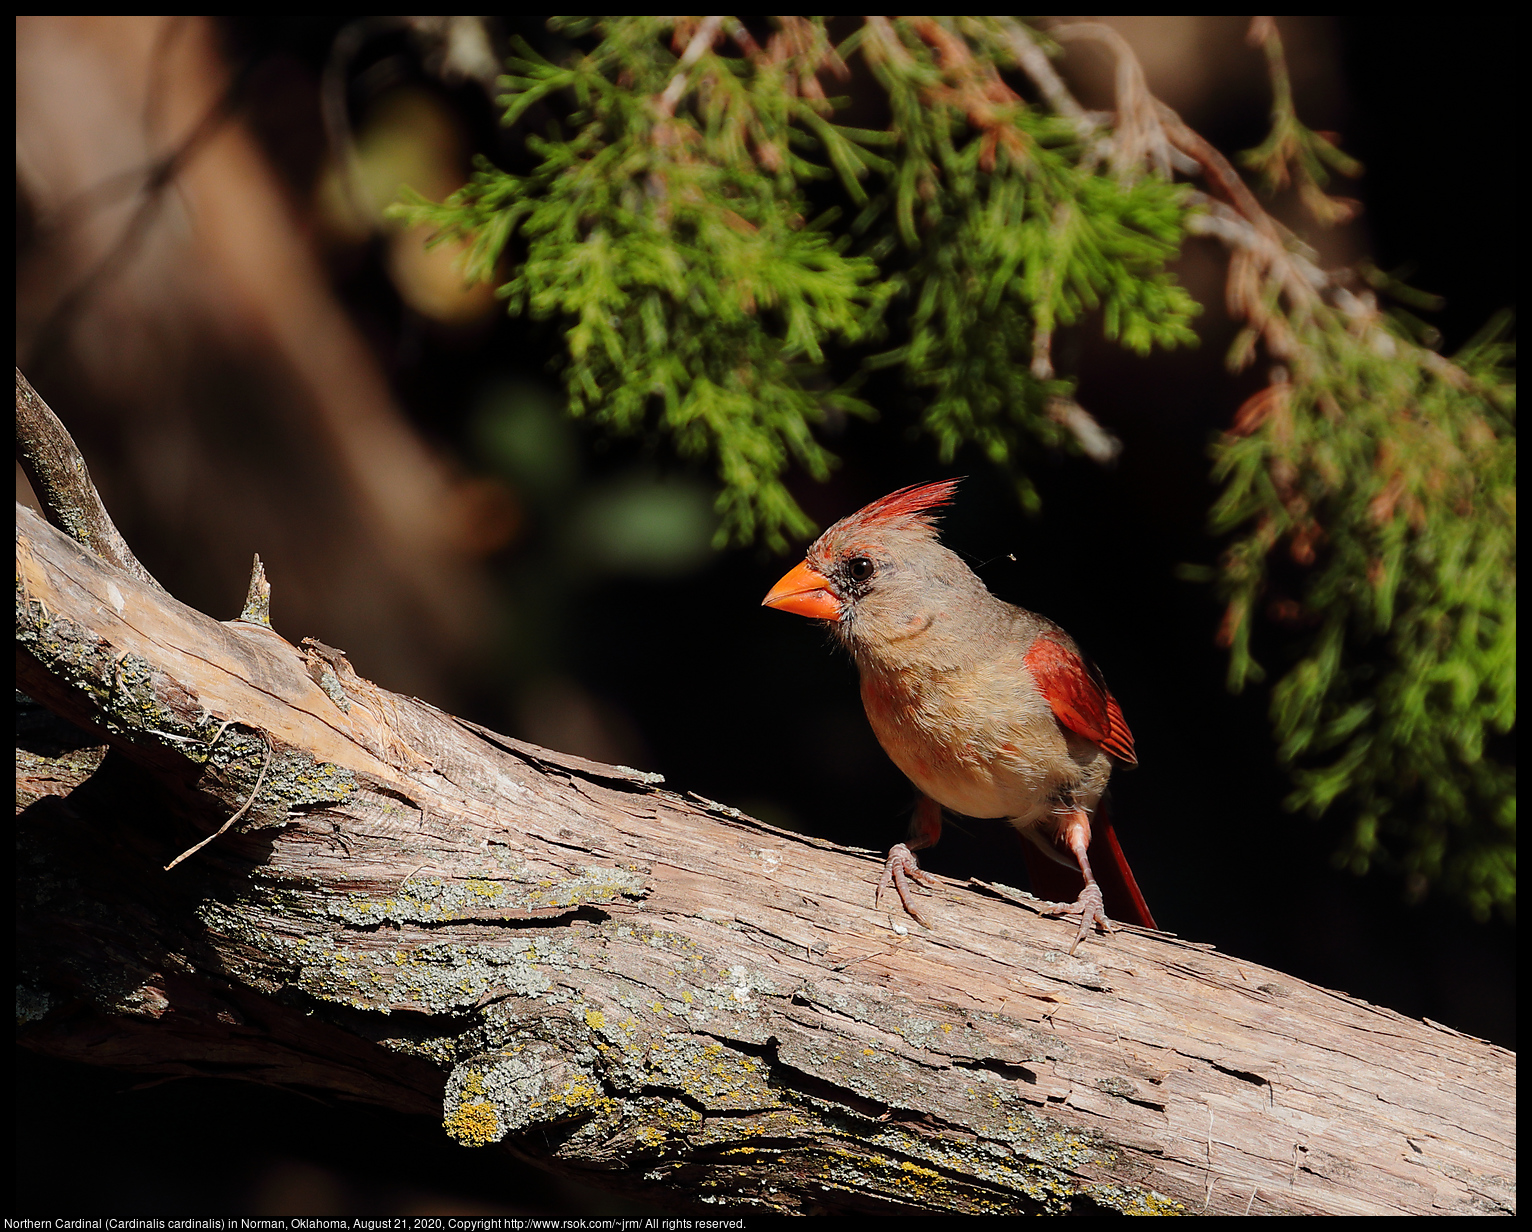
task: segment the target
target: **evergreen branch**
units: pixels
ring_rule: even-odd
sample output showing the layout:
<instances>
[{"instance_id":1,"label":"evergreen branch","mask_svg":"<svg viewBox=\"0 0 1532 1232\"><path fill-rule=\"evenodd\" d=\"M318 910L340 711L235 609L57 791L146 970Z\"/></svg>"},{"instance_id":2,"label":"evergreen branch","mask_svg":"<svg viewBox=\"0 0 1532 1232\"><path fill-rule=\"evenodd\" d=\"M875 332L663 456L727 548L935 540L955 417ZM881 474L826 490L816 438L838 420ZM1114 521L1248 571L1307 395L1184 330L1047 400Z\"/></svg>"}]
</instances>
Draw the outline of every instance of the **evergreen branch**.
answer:
<instances>
[{"instance_id":1,"label":"evergreen branch","mask_svg":"<svg viewBox=\"0 0 1532 1232\"><path fill-rule=\"evenodd\" d=\"M1141 67L1126 40L1112 27L1098 21L1056 24L1048 32L1060 42L1078 39L1088 39L1104 43L1112 52L1116 62L1115 90L1117 113L1114 135L1110 145L1110 157L1114 172L1121 177L1130 177L1144 165L1169 180L1175 163Z\"/></svg>"},{"instance_id":2,"label":"evergreen branch","mask_svg":"<svg viewBox=\"0 0 1532 1232\"><path fill-rule=\"evenodd\" d=\"M1355 271L1328 269L1263 207L1230 161L1152 94L1127 41L1104 23L1071 21L1039 33L1011 17L872 16L834 45L821 18L779 17L763 42L737 18L558 18L558 27L591 49L556 66L520 45L502 101L508 123L539 101L557 110L570 135L527 137L536 167L518 178L481 163L471 183L444 204L407 200L404 216L468 240L468 272L499 280L509 311L561 323L568 344L560 361L571 411L617 433L662 432L682 457L709 462L719 477L720 542L784 544L811 527L784 482L790 468L821 479L836 462L820 436L831 418L872 411L826 377L834 353L860 360L861 372L892 367L925 396L919 423L945 461L972 446L1013 475L1021 501L1036 505L1023 464L1030 449L1067 445L1107 462L1120 446L1074 399L1073 382L1055 369L1056 332L1093 314L1105 336L1136 352L1191 343L1197 306L1168 270L1187 234L1217 239L1228 253L1226 302L1242 328L1228 356L1233 368L1271 359L1270 383L1241 407L1214 452L1213 530L1229 540L1218 573L1231 687L1264 678L1251 644L1258 614L1292 627L1295 658L1272 685L1273 732L1294 777L1293 805L1321 812L1344 798L1355 819L1347 857L1357 868L1376 858L1456 889L1480 910L1514 907L1513 783L1486 741L1513 724L1514 399L1508 346L1489 338L1450 361L1422 346L1403 320L1387 317ZM1325 177L1361 169L1297 119L1277 28L1266 18L1251 27L1273 77L1273 136L1249 156L1270 188L1293 182L1322 221L1340 217ZM1114 57L1115 110L1086 111L1048 59L1055 42L1096 41ZM857 55L885 99L889 121L879 132L841 125L820 76L846 79ZM1001 74L1014 68L1034 84L1042 104L1030 105ZM823 195L840 193L854 207L847 223Z\"/></svg>"},{"instance_id":3,"label":"evergreen branch","mask_svg":"<svg viewBox=\"0 0 1532 1232\"><path fill-rule=\"evenodd\" d=\"M1292 807L1323 813L1344 796L1355 814L1343 858L1360 873L1380 859L1402 873L1417 895L1436 883L1461 896L1477 914L1514 913L1514 776L1484 755L1486 737L1514 725L1514 428L1502 411L1510 404L1504 347L1470 347L1457 364L1408 340L1379 310L1370 292L1352 292L1349 272L1323 272L1246 193L1230 193L1242 210L1211 201L1188 223L1193 232L1217 237L1230 248L1229 309L1249 327L1230 358L1237 367L1249 362L1255 337L1287 365L1241 411L1215 451L1215 473L1227 484L1209 519L1215 533L1241 534L1226 552L1220 585L1228 603L1220 639L1230 650L1230 686L1262 676L1249 645L1256 600L1268 586L1268 556L1286 538L1291 559L1306 572L1302 599L1275 599L1270 610L1281 619L1321 623L1305 651L1272 690L1272 713L1281 756L1293 769ZM1173 125L1172 135L1212 164L1210 178L1224 186L1233 174Z\"/></svg>"},{"instance_id":4,"label":"evergreen branch","mask_svg":"<svg viewBox=\"0 0 1532 1232\"><path fill-rule=\"evenodd\" d=\"M679 61L673 76L657 100L656 109L660 116L667 118L674 114L675 107L686 89L688 72L706 51L710 50L722 26L724 18L716 15L704 18Z\"/></svg>"},{"instance_id":5,"label":"evergreen branch","mask_svg":"<svg viewBox=\"0 0 1532 1232\"><path fill-rule=\"evenodd\" d=\"M1370 292L1355 293L1353 271L1329 272L1264 210L1225 158L1163 103L1154 104L1169 146L1195 162L1220 200L1195 196L1187 230L1220 239L1230 251L1229 311L1247 324L1229 357L1236 368L1251 362L1257 342L1282 363L1267 388L1247 402L1215 452L1215 473L1226 485L1209 518L1216 534L1241 532L1225 553L1220 584L1228 603L1218 640L1230 649L1230 686L1264 676L1249 644L1257 597L1269 587L1268 558L1282 540L1307 579L1302 601L1276 597L1269 608L1278 619L1320 625L1296 663L1273 688L1272 714L1282 756L1294 769L1292 806L1322 813L1344 795L1355 813L1345 859L1359 872L1379 858L1404 873L1415 894L1439 882L1479 913L1515 913L1514 773L1485 755L1487 733L1511 731L1514 721L1514 434L1507 347L1490 338L1466 349L1457 364L1413 342L1380 312ZM1269 19L1251 27L1274 75L1274 134L1258 154L1271 176L1294 159L1304 201L1322 222L1336 222L1350 207L1319 195L1324 163L1348 175L1362 169L1296 121L1279 38ZM1084 110L1063 102L1047 61L1012 39L1017 59L1061 111L1085 126ZM1132 52L1108 33L1120 57Z\"/></svg>"},{"instance_id":6,"label":"evergreen branch","mask_svg":"<svg viewBox=\"0 0 1532 1232\"><path fill-rule=\"evenodd\" d=\"M1260 173L1268 190L1274 192L1294 181L1301 201L1322 225L1333 225L1351 220L1361 210L1358 202L1326 195L1322 190L1329 178L1326 166L1350 178L1362 174L1363 166L1342 152L1327 136L1308 129L1297 118L1282 42L1274 18L1267 16L1253 17L1246 41L1264 50L1272 86L1272 131L1262 145L1241 155L1243 163Z\"/></svg>"}]
</instances>

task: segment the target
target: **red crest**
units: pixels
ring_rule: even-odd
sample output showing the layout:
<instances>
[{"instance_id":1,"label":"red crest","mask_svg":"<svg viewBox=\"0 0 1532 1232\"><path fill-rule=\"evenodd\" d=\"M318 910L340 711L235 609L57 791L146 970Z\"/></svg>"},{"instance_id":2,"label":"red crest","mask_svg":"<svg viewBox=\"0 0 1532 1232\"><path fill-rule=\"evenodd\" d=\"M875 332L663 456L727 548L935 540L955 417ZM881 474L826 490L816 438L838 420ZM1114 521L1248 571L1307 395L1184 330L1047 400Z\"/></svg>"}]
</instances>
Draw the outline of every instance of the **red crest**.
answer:
<instances>
[{"instance_id":1,"label":"red crest","mask_svg":"<svg viewBox=\"0 0 1532 1232\"><path fill-rule=\"evenodd\" d=\"M910 486L900 489L869 504L843 520L841 524L852 523L862 526L885 525L896 521L909 520L934 529L934 511L950 503L961 478Z\"/></svg>"}]
</instances>

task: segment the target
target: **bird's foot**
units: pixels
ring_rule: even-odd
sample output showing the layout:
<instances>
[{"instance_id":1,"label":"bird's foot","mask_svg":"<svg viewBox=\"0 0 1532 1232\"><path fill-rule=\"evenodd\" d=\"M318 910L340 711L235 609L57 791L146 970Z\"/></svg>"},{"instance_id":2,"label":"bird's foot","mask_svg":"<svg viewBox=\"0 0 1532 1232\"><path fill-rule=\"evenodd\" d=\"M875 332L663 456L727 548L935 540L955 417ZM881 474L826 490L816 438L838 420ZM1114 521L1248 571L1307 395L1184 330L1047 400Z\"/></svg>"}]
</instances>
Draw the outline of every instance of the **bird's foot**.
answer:
<instances>
[{"instance_id":1,"label":"bird's foot","mask_svg":"<svg viewBox=\"0 0 1532 1232\"><path fill-rule=\"evenodd\" d=\"M1117 926L1105 915L1103 899L1099 887L1093 882L1086 885L1074 903L1051 903L1042 907L1042 914L1072 917L1078 915L1080 919L1078 932L1068 952L1072 956L1080 943L1088 934L1093 925L1099 926L1103 933L1117 932Z\"/></svg>"},{"instance_id":2,"label":"bird's foot","mask_svg":"<svg viewBox=\"0 0 1532 1232\"><path fill-rule=\"evenodd\" d=\"M882 891L891 888L895 890L906 912L924 927L931 928L930 923L911 902L906 878L933 889L938 883L921 869L913 852L906 844L901 843L891 849L886 860L882 880L875 894L875 908L879 903Z\"/></svg>"}]
</instances>

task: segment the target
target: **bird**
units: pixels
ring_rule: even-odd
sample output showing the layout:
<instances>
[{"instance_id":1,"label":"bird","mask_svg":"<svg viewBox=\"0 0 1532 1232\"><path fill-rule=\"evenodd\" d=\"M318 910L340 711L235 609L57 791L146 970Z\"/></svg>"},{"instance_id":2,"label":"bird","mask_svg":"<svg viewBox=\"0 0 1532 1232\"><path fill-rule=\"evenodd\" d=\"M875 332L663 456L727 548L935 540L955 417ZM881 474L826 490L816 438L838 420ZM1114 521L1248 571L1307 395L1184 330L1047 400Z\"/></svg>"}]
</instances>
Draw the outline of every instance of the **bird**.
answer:
<instances>
[{"instance_id":1,"label":"bird","mask_svg":"<svg viewBox=\"0 0 1532 1232\"><path fill-rule=\"evenodd\" d=\"M1101 673L1057 623L996 598L962 558L939 541L937 520L962 480L952 479L903 487L831 525L763 598L763 606L823 621L857 664L864 710L881 747L920 793L905 842L891 848L874 900L892 888L910 917L931 927L912 899L907 880L933 886L914 853L939 841L943 810L976 818L1003 818L1020 832L1035 894L1063 899L1080 886L1072 901L1049 902L1045 913L1080 918L1070 955L1091 930L1115 931L1112 914L1144 927L1157 927L1123 854L1104 802L1112 770L1137 765L1133 736Z\"/></svg>"}]
</instances>

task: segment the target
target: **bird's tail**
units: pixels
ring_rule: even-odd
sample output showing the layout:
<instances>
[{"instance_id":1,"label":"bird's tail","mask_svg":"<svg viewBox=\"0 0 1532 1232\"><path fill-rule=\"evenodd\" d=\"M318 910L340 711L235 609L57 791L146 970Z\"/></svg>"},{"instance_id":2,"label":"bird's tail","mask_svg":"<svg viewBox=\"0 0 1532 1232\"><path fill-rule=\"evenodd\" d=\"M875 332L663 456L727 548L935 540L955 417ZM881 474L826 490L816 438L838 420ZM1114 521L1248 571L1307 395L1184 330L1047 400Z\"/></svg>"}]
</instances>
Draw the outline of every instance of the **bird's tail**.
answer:
<instances>
[{"instance_id":1,"label":"bird's tail","mask_svg":"<svg viewBox=\"0 0 1532 1232\"><path fill-rule=\"evenodd\" d=\"M1087 854L1097 883L1101 890L1105 912L1112 919L1151 928L1158 928L1124 855L1112 824L1108 800L1103 796L1091 820L1091 841ZM1022 849L1034 895L1051 901L1073 902L1084 889L1084 880L1079 872L1038 849L1033 842L1023 841Z\"/></svg>"}]
</instances>

